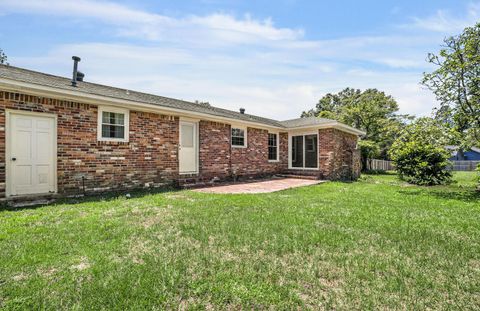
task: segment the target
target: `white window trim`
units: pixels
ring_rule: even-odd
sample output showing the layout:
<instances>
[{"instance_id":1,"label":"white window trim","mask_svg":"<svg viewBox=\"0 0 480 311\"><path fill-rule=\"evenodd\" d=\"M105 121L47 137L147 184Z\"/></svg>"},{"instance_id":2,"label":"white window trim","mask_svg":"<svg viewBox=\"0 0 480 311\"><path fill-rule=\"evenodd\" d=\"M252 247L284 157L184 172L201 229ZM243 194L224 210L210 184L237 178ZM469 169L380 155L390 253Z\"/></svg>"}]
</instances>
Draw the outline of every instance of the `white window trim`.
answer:
<instances>
[{"instance_id":1,"label":"white window trim","mask_svg":"<svg viewBox=\"0 0 480 311\"><path fill-rule=\"evenodd\" d=\"M247 148L248 144L248 128L243 126L236 126L232 125L230 131L230 137L231 147L234 148ZM240 129L244 131L244 144L243 146L237 145L233 145L232 132L233 129Z\"/></svg>"},{"instance_id":2,"label":"white window trim","mask_svg":"<svg viewBox=\"0 0 480 311\"><path fill-rule=\"evenodd\" d=\"M280 161L279 156L280 144L280 140L279 133L272 132L268 132L268 134L272 134L276 135L276 140L277 144L276 149L277 147L276 158L275 160L270 160L269 158L268 162L273 163L278 162ZM267 159L268 157L268 149L269 145L268 144L268 139L267 142Z\"/></svg>"},{"instance_id":3,"label":"white window trim","mask_svg":"<svg viewBox=\"0 0 480 311\"><path fill-rule=\"evenodd\" d=\"M124 142L129 142L129 117L130 111L127 109L114 107L104 106L98 106L97 127L97 141ZM124 114L124 119L125 123L124 126L124 130L125 138L110 138L102 137L102 127L103 117L102 119L103 112L107 112L118 113Z\"/></svg>"}]
</instances>

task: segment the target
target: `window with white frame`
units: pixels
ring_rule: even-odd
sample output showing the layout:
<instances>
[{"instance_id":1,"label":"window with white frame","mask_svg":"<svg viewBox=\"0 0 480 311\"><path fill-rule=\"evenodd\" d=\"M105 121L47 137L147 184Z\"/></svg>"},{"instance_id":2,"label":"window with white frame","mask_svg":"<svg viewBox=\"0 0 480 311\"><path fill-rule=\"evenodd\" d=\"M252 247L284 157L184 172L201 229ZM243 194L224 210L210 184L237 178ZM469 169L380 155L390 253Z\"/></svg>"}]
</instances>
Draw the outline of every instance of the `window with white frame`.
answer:
<instances>
[{"instance_id":1,"label":"window with white frame","mask_svg":"<svg viewBox=\"0 0 480 311\"><path fill-rule=\"evenodd\" d=\"M103 141L115 141L126 142L128 141L129 125L129 111L125 109L117 108L104 107L100 107L98 114L98 140Z\"/></svg>"},{"instance_id":2,"label":"window with white frame","mask_svg":"<svg viewBox=\"0 0 480 311\"><path fill-rule=\"evenodd\" d=\"M268 133L268 160L271 161L277 161L278 159L278 134L276 133Z\"/></svg>"},{"instance_id":3,"label":"window with white frame","mask_svg":"<svg viewBox=\"0 0 480 311\"><path fill-rule=\"evenodd\" d=\"M232 127L231 132L231 145L234 147L245 147L247 146L246 139L247 141L246 134L246 129L244 128L238 128Z\"/></svg>"}]
</instances>

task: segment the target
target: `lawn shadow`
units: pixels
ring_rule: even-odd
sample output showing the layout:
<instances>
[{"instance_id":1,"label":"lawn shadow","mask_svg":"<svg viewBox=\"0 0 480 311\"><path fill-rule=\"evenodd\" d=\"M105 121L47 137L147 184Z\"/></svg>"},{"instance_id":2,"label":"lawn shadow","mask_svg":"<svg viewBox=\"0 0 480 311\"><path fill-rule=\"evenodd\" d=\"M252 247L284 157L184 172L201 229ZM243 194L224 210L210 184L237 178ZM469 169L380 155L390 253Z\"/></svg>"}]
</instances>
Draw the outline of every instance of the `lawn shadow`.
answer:
<instances>
[{"instance_id":1,"label":"lawn shadow","mask_svg":"<svg viewBox=\"0 0 480 311\"><path fill-rule=\"evenodd\" d=\"M405 195L412 196L416 195L425 194L438 198L448 200L458 200L464 202L480 202L480 192L472 189L464 189L455 191L443 189L424 187L420 189L402 190L398 190L398 193Z\"/></svg>"},{"instance_id":2,"label":"lawn shadow","mask_svg":"<svg viewBox=\"0 0 480 311\"><path fill-rule=\"evenodd\" d=\"M392 171L378 170L371 170L367 171L362 171L361 174L364 175L388 175L386 176L398 175L396 171Z\"/></svg>"},{"instance_id":3,"label":"lawn shadow","mask_svg":"<svg viewBox=\"0 0 480 311\"><path fill-rule=\"evenodd\" d=\"M0 212L5 211L18 211L41 208L41 207L65 204L80 204L93 202L112 201L122 197L130 199L134 199L156 194L177 192L183 190L173 186L165 186L165 187L142 189L130 189L111 191L96 193L86 193L88 194L69 197L60 197L51 199L48 203L28 204L28 201L25 206L19 205L9 205L9 202L5 202L0 205Z\"/></svg>"}]
</instances>

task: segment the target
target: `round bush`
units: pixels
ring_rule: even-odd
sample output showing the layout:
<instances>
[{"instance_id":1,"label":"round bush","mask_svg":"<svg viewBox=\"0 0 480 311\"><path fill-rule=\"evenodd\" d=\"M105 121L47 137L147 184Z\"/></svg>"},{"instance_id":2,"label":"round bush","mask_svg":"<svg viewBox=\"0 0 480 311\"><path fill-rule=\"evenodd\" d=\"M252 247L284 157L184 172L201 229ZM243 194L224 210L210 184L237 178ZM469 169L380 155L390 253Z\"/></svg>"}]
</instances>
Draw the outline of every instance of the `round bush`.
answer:
<instances>
[{"instance_id":1,"label":"round bush","mask_svg":"<svg viewBox=\"0 0 480 311\"><path fill-rule=\"evenodd\" d=\"M450 183L452 175L448 168L450 164L449 160L450 154L445 148L445 142L444 133L433 120L426 118L422 118L407 126L402 132L399 137L394 143L390 151L390 155L395 164L397 171L401 178L412 184L423 185L433 185Z\"/></svg>"}]
</instances>

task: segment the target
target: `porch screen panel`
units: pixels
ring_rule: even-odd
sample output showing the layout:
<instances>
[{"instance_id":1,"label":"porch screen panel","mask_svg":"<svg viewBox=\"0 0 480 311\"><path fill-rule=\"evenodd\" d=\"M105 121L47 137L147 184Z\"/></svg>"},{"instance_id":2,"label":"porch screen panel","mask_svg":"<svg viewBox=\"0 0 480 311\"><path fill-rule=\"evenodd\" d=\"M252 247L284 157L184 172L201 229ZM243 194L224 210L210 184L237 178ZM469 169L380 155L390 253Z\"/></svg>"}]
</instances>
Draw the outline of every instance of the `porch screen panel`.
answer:
<instances>
[{"instance_id":1,"label":"porch screen panel","mask_svg":"<svg viewBox=\"0 0 480 311\"><path fill-rule=\"evenodd\" d=\"M292 146L291 150L292 154L291 155L292 163L292 167L296 167L301 168L303 167L303 136L292 136Z\"/></svg>"}]
</instances>

